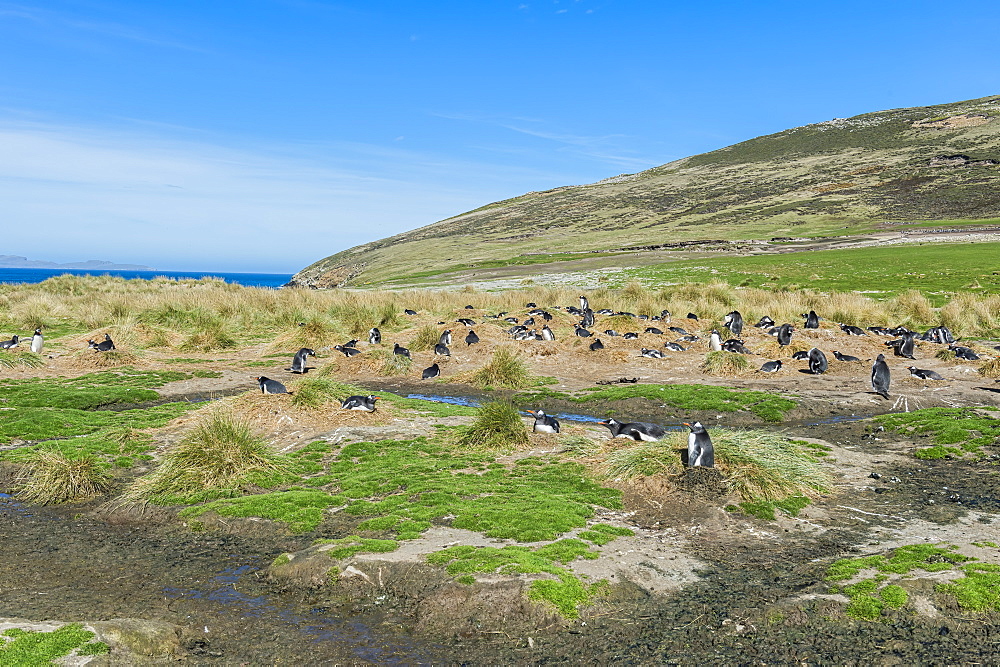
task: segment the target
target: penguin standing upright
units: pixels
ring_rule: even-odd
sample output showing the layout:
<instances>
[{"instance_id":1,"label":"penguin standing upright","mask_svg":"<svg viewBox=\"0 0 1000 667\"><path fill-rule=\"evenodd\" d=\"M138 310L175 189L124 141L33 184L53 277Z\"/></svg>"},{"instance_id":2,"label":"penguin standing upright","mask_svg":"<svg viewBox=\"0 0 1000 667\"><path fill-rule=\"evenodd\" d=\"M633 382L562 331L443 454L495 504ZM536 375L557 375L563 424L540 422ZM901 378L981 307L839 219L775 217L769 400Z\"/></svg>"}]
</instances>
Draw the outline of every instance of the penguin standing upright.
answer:
<instances>
[{"instance_id":1,"label":"penguin standing upright","mask_svg":"<svg viewBox=\"0 0 1000 667\"><path fill-rule=\"evenodd\" d=\"M874 391L885 399L889 399L889 390L891 378L889 368L885 360L884 354L879 354L873 364L871 379L871 384Z\"/></svg>"},{"instance_id":2,"label":"penguin standing upright","mask_svg":"<svg viewBox=\"0 0 1000 667\"><path fill-rule=\"evenodd\" d=\"M39 354L43 351L44 339L40 328L36 328L30 342L30 349L32 353Z\"/></svg>"},{"instance_id":3,"label":"penguin standing upright","mask_svg":"<svg viewBox=\"0 0 1000 667\"><path fill-rule=\"evenodd\" d=\"M542 327L541 333L542 339L548 341L555 341L555 336L553 332L547 324Z\"/></svg>"},{"instance_id":4,"label":"penguin standing upright","mask_svg":"<svg viewBox=\"0 0 1000 667\"><path fill-rule=\"evenodd\" d=\"M294 373L303 374L307 372L307 357L311 355L315 357L315 350L308 348L301 348L294 356L291 366L288 370Z\"/></svg>"},{"instance_id":5,"label":"penguin standing upright","mask_svg":"<svg viewBox=\"0 0 1000 667\"><path fill-rule=\"evenodd\" d=\"M824 374L828 368L828 362L824 353L817 348L814 347L809 350L808 359L809 372L812 374Z\"/></svg>"},{"instance_id":6,"label":"penguin standing upright","mask_svg":"<svg viewBox=\"0 0 1000 667\"><path fill-rule=\"evenodd\" d=\"M720 335L717 330L712 330L709 341L710 345L710 349L713 351L722 351L722 340Z\"/></svg>"},{"instance_id":7,"label":"penguin standing upright","mask_svg":"<svg viewBox=\"0 0 1000 667\"><path fill-rule=\"evenodd\" d=\"M819 318L813 309L808 312L802 316L805 318L804 329L819 329Z\"/></svg>"},{"instance_id":8,"label":"penguin standing upright","mask_svg":"<svg viewBox=\"0 0 1000 667\"><path fill-rule=\"evenodd\" d=\"M694 424L684 423L684 425L689 427L691 431L688 438L688 467L714 467L714 446L710 437L704 426L699 422L695 422Z\"/></svg>"},{"instance_id":9,"label":"penguin standing upright","mask_svg":"<svg viewBox=\"0 0 1000 667\"><path fill-rule=\"evenodd\" d=\"M780 346L786 346L790 344L794 329L791 324L785 323L778 328L777 336L777 340Z\"/></svg>"},{"instance_id":10,"label":"penguin standing upright","mask_svg":"<svg viewBox=\"0 0 1000 667\"><path fill-rule=\"evenodd\" d=\"M542 433L560 433L560 426L558 420L550 415L545 414L542 410L535 411L527 410L535 419L533 426L533 432Z\"/></svg>"},{"instance_id":11,"label":"penguin standing upright","mask_svg":"<svg viewBox=\"0 0 1000 667\"><path fill-rule=\"evenodd\" d=\"M579 297L580 311L586 311L589 307L589 301L586 296L581 295Z\"/></svg>"},{"instance_id":12,"label":"penguin standing upright","mask_svg":"<svg viewBox=\"0 0 1000 667\"><path fill-rule=\"evenodd\" d=\"M441 334L439 338L439 344L446 346L450 346L452 343L452 329L445 329Z\"/></svg>"},{"instance_id":13,"label":"penguin standing upright","mask_svg":"<svg viewBox=\"0 0 1000 667\"><path fill-rule=\"evenodd\" d=\"M744 323L741 313L734 310L726 315L724 321L724 326L726 326L734 337L738 337L742 331Z\"/></svg>"},{"instance_id":14,"label":"penguin standing upright","mask_svg":"<svg viewBox=\"0 0 1000 667\"><path fill-rule=\"evenodd\" d=\"M369 330L369 344L381 344L381 331L376 327L374 327Z\"/></svg>"}]
</instances>

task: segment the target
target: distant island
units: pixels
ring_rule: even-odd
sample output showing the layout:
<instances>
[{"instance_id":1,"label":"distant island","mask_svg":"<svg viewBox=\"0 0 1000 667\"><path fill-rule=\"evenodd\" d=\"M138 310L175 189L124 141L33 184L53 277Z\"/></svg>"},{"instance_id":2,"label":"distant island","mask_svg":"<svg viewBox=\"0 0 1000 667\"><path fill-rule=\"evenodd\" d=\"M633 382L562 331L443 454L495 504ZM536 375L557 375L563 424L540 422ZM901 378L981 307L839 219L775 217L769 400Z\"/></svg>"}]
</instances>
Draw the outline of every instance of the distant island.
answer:
<instances>
[{"instance_id":1,"label":"distant island","mask_svg":"<svg viewBox=\"0 0 1000 667\"><path fill-rule=\"evenodd\" d=\"M0 255L0 268L26 268L49 269L120 270L151 271L156 269L144 265L130 264L121 264L100 260L90 260L78 262L59 263L41 260L30 260L23 256L5 255Z\"/></svg>"}]
</instances>

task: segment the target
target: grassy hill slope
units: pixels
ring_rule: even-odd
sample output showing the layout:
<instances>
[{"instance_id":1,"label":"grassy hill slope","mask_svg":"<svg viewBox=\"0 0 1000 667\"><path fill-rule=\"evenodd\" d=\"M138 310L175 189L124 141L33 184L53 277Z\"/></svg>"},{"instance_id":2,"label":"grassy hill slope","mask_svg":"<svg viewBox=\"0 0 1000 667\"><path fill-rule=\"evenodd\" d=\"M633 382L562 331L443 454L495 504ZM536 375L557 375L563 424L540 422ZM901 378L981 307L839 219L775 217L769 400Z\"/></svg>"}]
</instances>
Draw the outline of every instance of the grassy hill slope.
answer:
<instances>
[{"instance_id":1,"label":"grassy hill slope","mask_svg":"<svg viewBox=\"0 0 1000 667\"><path fill-rule=\"evenodd\" d=\"M971 220L1000 218L1000 95L965 102L877 112L795 128L680 160L636 174L616 176L590 185L562 187L498 202L415 230L348 249L308 266L295 276L293 283L320 287L381 282L403 276L509 262L528 263L546 259L548 253L574 253L561 259L600 253L656 247L684 241L769 239L773 237L823 237L861 233L916 221Z\"/></svg>"}]
</instances>

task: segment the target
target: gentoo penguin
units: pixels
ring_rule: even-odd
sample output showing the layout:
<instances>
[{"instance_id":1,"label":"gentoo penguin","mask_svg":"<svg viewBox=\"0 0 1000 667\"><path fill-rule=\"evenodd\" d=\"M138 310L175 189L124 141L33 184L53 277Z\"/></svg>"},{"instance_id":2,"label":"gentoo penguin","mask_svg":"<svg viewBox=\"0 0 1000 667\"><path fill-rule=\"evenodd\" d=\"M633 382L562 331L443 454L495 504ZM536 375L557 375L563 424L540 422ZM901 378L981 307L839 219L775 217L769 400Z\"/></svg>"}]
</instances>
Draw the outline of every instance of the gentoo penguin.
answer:
<instances>
[{"instance_id":1,"label":"gentoo penguin","mask_svg":"<svg viewBox=\"0 0 1000 667\"><path fill-rule=\"evenodd\" d=\"M592 336L592 332L583 327L579 325L575 325L575 334L580 337L588 337Z\"/></svg>"},{"instance_id":2,"label":"gentoo penguin","mask_svg":"<svg viewBox=\"0 0 1000 667\"><path fill-rule=\"evenodd\" d=\"M981 358L970 348L951 344L948 349L952 351L956 356L958 358L968 360L978 360Z\"/></svg>"},{"instance_id":3,"label":"gentoo penguin","mask_svg":"<svg viewBox=\"0 0 1000 667\"><path fill-rule=\"evenodd\" d=\"M660 359L664 358L664 354L660 351L656 349L641 348L640 356L648 358L656 358Z\"/></svg>"},{"instance_id":4,"label":"gentoo penguin","mask_svg":"<svg viewBox=\"0 0 1000 667\"><path fill-rule=\"evenodd\" d=\"M467 305L463 308L470 310L474 309L476 308L472 305Z\"/></svg>"},{"instance_id":5,"label":"gentoo penguin","mask_svg":"<svg viewBox=\"0 0 1000 667\"><path fill-rule=\"evenodd\" d=\"M755 328L767 328L771 327L776 323L773 319L765 315L755 324Z\"/></svg>"},{"instance_id":6,"label":"gentoo penguin","mask_svg":"<svg viewBox=\"0 0 1000 667\"><path fill-rule=\"evenodd\" d=\"M711 439L705 427L699 422L692 423L683 423L690 428L688 440L688 466L693 467L714 467L714 447Z\"/></svg>"},{"instance_id":7,"label":"gentoo penguin","mask_svg":"<svg viewBox=\"0 0 1000 667\"><path fill-rule=\"evenodd\" d=\"M43 351L44 339L40 328L36 328L30 342L30 349L32 353L39 354Z\"/></svg>"},{"instance_id":8,"label":"gentoo penguin","mask_svg":"<svg viewBox=\"0 0 1000 667\"><path fill-rule=\"evenodd\" d=\"M734 337L738 337L743 329L744 323L741 313L735 310L726 315L724 321L724 326L729 329L729 330Z\"/></svg>"},{"instance_id":9,"label":"gentoo penguin","mask_svg":"<svg viewBox=\"0 0 1000 667\"><path fill-rule=\"evenodd\" d=\"M580 326L586 328L591 327L595 324L595 319L593 311L588 308L583 311L583 316L581 320Z\"/></svg>"},{"instance_id":10,"label":"gentoo penguin","mask_svg":"<svg viewBox=\"0 0 1000 667\"><path fill-rule=\"evenodd\" d=\"M282 394L286 394L290 393L283 384L275 380L270 379L264 376L256 377L263 395Z\"/></svg>"},{"instance_id":11,"label":"gentoo penguin","mask_svg":"<svg viewBox=\"0 0 1000 667\"><path fill-rule=\"evenodd\" d=\"M805 318L805 322L803 328L806 329L819 329L819 318L815 311L811 310L806 314L801 315Z\"/></svg>"},{"instance_id":12,"label":"gentoo penguin","mask_svg":"<svg viewBox=\"0 0 1000 667\"><path fill-rule=\"evenodd\" d=\"M685 348L679 344L675 342L666 342L663 347L668 350L680 352L681 351L685 351Z\"/></svg>"},{"instance_id":13,"label":"gentoo penguin","mask_svg":"<svg viewBox=\"0 0 1000 667\"><path fill-rule=\"evenodd\" d=\"M411 358L410 351L406 348L401 346L397 343L394 344L393 354L403 356L407 358Z\"/></svg>"},{"instance_id":14,"label":"gentoo penguin","mask_svg":"<svg viewBox=\"0 0 1000 667\"><path fill-rule=\"evenodd\" d=\"M626 438L638 441L656 442L665 435L665 431L660 425L643 422L637 422L623 423L611 418L597 422L609 428L612 438Z\"/></svg>"},{"instance_id":15,"label":"gentoo penguin","mask_svg":"<svg viewBox=\"0 0 1000 667\"><path fill-rule=\"evenodd\" d=\"M481 341L475 331L470 329L465 339L467 346L470 346Z\"/></svg>"},{"instance_id":16,"label":"gentoo penguin","mask_svg":"<svg viewBox=\"0 0 1000 667\"><path fill-rule=\"evenodd\" d=\"M734 339L730 339L722 343L722 348L724 351L746 355L750 355L753 353L747 348L746 348L742 340Z\"/></svg>"},{"instance_id":17,"label":"gentoo penguin","mask_svg":"<svg viewBox=\"0 0 1000 667\"><path fill-rule=\"evenodd\" d=\"M527 410L535 419L533 426L533 432L544 433L560 433L560 426L558 420L551 416L546 414L541 410L535 411Z\"/></svg>"},{"instance_id":18,"label":"gentoo penguin","mask_svg":"<svg viewBox=\"0 0 1000 667\"><path fill-rule=\"evenodd\" d=\"M790 344L794 329L791 324L785 323L778 328L777 335L777 340L780 346L786 346Z\"/></svg>"},{"instance_id":19,"label":"gentoo penguin","mask_svg":"<svg viewBox=\"0 0 1000 667\"><path fill-rule=\"evenodd\" d=\"M614 337L620 336L620 334L616 331L612 329L608 329L604 331L604 334L609 336Z\"/></svg>"},{"instance_id":20,"label":"gentoo penguin","mask_svg":"<svg viewBox=\"0 0 1000 667\"><path fill-rule=\"evenodd\" d=\"M589 346L589 350L593 351L605 349L605 347L601 340L597 337Z\"/></svg>"},{"instance_id":21,"label":"gentoo penguin","mask_svg":"<svg viewBox=\"0 0 1000 667\"><path fill-rule=\"evenodd\" d=\"M447 345L439 342L434 347L434 354L438 356L443 356L450 357L450 350Z\"/></svg>"},{"instance_id":22,"label":"gentoo penguin","mask_svg":"<svg viewBox=\"0 0 1000 667\"><path fill-rule=\"evenodd\" d=\"M15 334L11 339L0 342L0 349L9 349L17 346L19 342L19 336ZM93 341L87 341L92 344L93 344Z\"/></svg>"},{"instance_id":23,"label":"gentoo penguin","mask_svg":"<svg viewBox=\"0 0 1000 667\"><path fill-rule=\"evenodd\" d=\"M895 356L911 359L916 359L913 355L914 349L914 333L906 331L901 333L900 338L885 343L885 345L893 348Z\"/></svg>"},{"instance_id":24,"label":"gentoo penguin","mask_svg":"<svg viewBox=\"0 0 1000 667\"><path fill-rule=\"evenodd\" d=\"M889 390L891 378L890 375L890 370L885 360L884 354L879 354L873 364L871 378L871 385L876 393L887 399L889 398Z\"/></svg>"},{"instance_id":25,"label":"gentoo penguin","mask_svg":"<svg viewBox=\"0 0 1000 667\"><path fill-rule=\"evenodd\" d=\"M638 339L639 335L635 332L627 332L622 336L624 340L633 340Z\"/></svg>"},{"instance_id":26,"label":"gentoo penguin","mask_svg":"<svg viewBox=\"0 0 1000 667\"><path fill-rule=\"evenodd\" d=\"M381 331L376 327L374 327L369 330L369 344L381 344Z\"/></svg>"},{"instance_id":27,"label":"gentoo penguin","mask_svg":"<svg viewBox=\"0 0 1000 667\"><path fill-rule=\"evenodd\" d=\"M661 321L668 323L671 321L671 312L666 309L661 311L660 317Z\"/></svg>"},{"instance_id":28,"label":"gentoo penguin","mask_svg":"<svg viewBox=\"0 0 1000 667\"><path fill-rule=\"evenodd\" d=\"M808 351L808 360L809 372L812 374L822 374L826 372L828 368L828 362L824 353L817 348L813 347Z\"/></svg>"},{"instance_id":29,"label":"gentoo penguin","mask_svg":"<svg viewBox=\"0 0 1000 667\"><path fill-rule=\"evenodd\" d=\"M668 329L676 333L683 335L689 335L689 331L688 333L684 328L676 326L670 326L672 327L668 327Z\"/></svg>"},{"instance_id":30,"label":"gentoo penguin","mask_svg":"<svg viewBox=\"0 0 1000 667\"><path fill-rule=\"evenodd\" d=\"M944 377L932 370L924 369L920 369L911 366L907 368L912 376L916 377L923 380L944 380Z\"/></svg>"},{"instance_id":31,"label":"gentoo penguin","mask_svg":"<svg viewBox=\"0 0 1000 667\"><path fill-rule=\"evenodd\" d=\"M854 362L861 361L861 359L857 357L843 354L838 351L834 350L833 354L836 360L843 362Z\"/></svg>"},{"instance_id":32,"label":"gentoo penguin","mask_svg":"<svg viewBox=\"0 0 1000 667\"><path fill-rule=\"evenodd\" d=\"M99 343L92 340L88 340L88 346L98 352L104 352L116 349L114 344L109 335L105 333L105 340ZM0 346L4 345L1 342Z\"/></svg>"},{"instance_id":33,"label":"gentoo penguin","mask_svg":"<svg viewBox=\"0 0 1000 667\"><path fill-rule=\"evenodd\" d=\"M543 340L550 341L556 340L554 334L547 324L543 326L541 332L541 336Z\"/></svg>"},{"instance_id":34,"label":"gentoo penguin","mask_svg":"<svg viewBox=\"0 0 1000 667\"><path fill-rule=\"evenodd\" d=\"M439 338L439 343L445 346L450 346L452 343L452 329L445 329L441 334Z\"/></svg>"},{"instance_id":35,"label":"gentoo penguin","mask_svg":"<svg viewBox=\"0 0 1000 667\"><path fill-rule=\"evenodd\" d=\"M476 322L469 318L460 318L455 321L468 327L475 326Z\"/></svg>"},{"instance_id":36,"label":"gentoo penguin","mask_svg":"<svg viewBox=\"0 0 1000 667\"><path fill-rule=\"evenodd\" d=\"M797 351L790 356L794 360L807 360L809 356L808 351Z\"/></svg>"},{"instance_id":37,"label":"gentoo penguin","mask_svg":"<svg viewBox=\"0 0 1000 667\"><path fill-rule=\"evenodd\" d=\"M438 364L434 363L429 367L423 370L421 378L425 380L435 378L440 376L440 368Z\"/></svg>"},{"instance_id":38,"label":"gentoo penguin","mask_svg":"<svg viewBox=\"0 0 1000 667\"><path fill-rule=\"evenodd\" d=\"M687 319L698 321L699 319L697 315L691 312L690 311L687 315Z\"/></svg>"},{"instance_id":39,"label":"gentoo penguin","mask_svg":"<svg viewBox=\"0 0 1000 667\"><path fill-rule=\"evenodd\" d=\"M710 345L710 349L713 351L721 351L722 349L721 345L722 341L721 337L717 330L713 329L711 333L709 341Z\"/></svg>"},{"instance_id":40,"label":"gentoo penguin","mask_svg":"<svg viewBox=\"0 0 1000 667\"><path fill-rule=\"evenodd\" d=\"M579 296L579 302L580 306L579 307L581 311L585 311L589 309L589 301L586 296Z\"/></svg>"},{"instance_id":41,"label":"gentoo penguin","mask_svg":"<svg viewBox=\"0 0 1000 667\"><path fill-rule=\"evenodd\" d=\"M860 336L867 336L867 334L859 327L851 325L839 324L840 327L843 332L849 335Z\"/></svg>"},{"instance_id":42,"label":"gentoo penguin","mask_svg":"<svg viewBox=\"0 0 1000 667\"><path fill-rule=\"evenodd\" d=\"M537 304L534 302L527 302L524 307L527 308L537 308Z\"/></svg>"},{"instance_id":43,"label":"gentoo penguin","mask_svg":"<svg viewBox=\"0 0 1000 667\"><path fill-rule=\"evenodd\" d=\"M303 374L307 372L307 356L315 356L315 350L308 348L301 348L294 356L291 366L288 370L294 373ZM336 347L339 348L343 351L340 345Z\"/></svg>"},{"instance_id":44,"label":"gentoo penguin","mask_svg":"<svg viewBox=\"0 0 1000 667\"><path fill-rule=\"evenodd\" d=\"M342 409L372 412L376 410L376 402L380 397L372 395L365 396L355 395L346 398L342 403Z\"/></svg>"},{"instance_id":45,"label":"gentoo penguin","mask_svg":"<svg viewBox=\"0 0 1000 667\"><path fill-rule=\"evenodd\" d=\"M404 312L407 315L414 316L412 315L417 315L417 311L416 311L412 309L405 309Z\"/></svg>"},{"instance_id":46,"label":"gentoo penguin","mask_svg":"<svg viewBox=\"0 0 1000 667\"><path fill-rule=\"evenodd\" d=\"M660 329L656 327L647 327L644 331L644 333L648 333L656 335L662 335L663 331Z\"/></svg>"},{"instance_id":47,"label":"gentoo penguin","mask_svg":"<svg viewBox=\"0 0 1000 667\"><path fill-rule=\"evenodd\" d=\"M759 371L771 373L776 372L780 370L782 366L782 362L779 360L775 360L773 361L769 361L764 363Z\"/></svg>"},{"instance_id":48,"label":"gentoo penguin","mask_svg":"<svg viewBox=\"0 0 1000 667\"><path fill-rule=\"evenodd\" d=\"M349 358L356 355L361 354L361 351L355 348L347 346L341 345L337 345L333 348L338 351L339 351Z\"/></svg>"}]
</instances>

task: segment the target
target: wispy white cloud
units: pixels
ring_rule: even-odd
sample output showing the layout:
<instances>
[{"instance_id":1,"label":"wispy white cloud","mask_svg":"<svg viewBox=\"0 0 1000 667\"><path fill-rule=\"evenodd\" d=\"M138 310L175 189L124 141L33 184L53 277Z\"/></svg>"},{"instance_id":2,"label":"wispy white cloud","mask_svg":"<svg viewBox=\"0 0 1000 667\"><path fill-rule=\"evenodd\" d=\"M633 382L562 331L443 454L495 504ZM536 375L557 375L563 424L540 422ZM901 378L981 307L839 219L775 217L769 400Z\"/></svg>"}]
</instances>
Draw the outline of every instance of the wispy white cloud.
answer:
<instances>
[{"instance_id":1,"label":"wispy white cloud","mask_svg":"<svg viewBox=\"0 0 1000 667\"><path fill-rule=\"evenodd\" d=\"M175 139L147 133L76 127L35 122L0 120L0 201L4 201L5 252L60 262L91 258L146 263L160 268L227 269L292 271L322 257L351 246L425 225L492 201L533 189L543 175L486 164L467 163L366 144L272 145L235 149L219 143Z\"/></svg>"}]
</instances>

